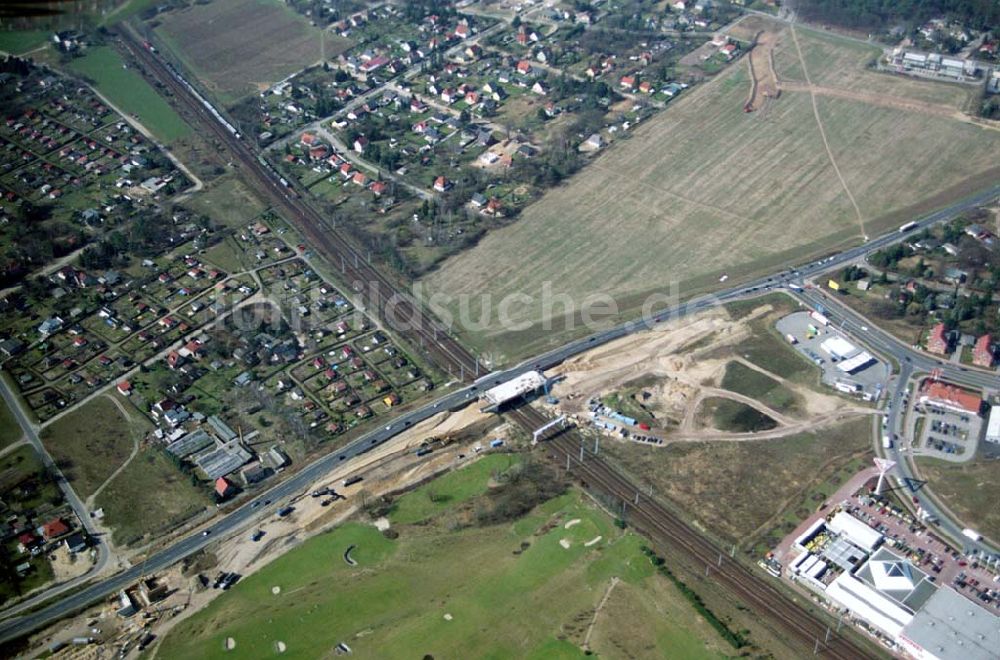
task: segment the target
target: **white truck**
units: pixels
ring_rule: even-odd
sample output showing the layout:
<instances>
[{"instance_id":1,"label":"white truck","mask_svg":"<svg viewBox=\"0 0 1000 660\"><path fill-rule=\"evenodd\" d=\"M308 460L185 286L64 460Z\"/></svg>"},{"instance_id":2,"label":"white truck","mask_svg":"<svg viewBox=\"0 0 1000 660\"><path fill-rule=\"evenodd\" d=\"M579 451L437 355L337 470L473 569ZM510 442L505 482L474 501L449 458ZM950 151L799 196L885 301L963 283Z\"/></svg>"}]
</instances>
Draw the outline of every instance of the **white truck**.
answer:
<instances>
[{"instance_id":1,"label":"white truck","mask_svg":"<svg viewBox=\"0 0 1000 660\"><path fill-rule=\"evenodd\" d=\"M961 531L962 535L970 539L975 542L980 541L982 537L981 534L970 528L966 528Z\"/></svg>"}]
</instances>

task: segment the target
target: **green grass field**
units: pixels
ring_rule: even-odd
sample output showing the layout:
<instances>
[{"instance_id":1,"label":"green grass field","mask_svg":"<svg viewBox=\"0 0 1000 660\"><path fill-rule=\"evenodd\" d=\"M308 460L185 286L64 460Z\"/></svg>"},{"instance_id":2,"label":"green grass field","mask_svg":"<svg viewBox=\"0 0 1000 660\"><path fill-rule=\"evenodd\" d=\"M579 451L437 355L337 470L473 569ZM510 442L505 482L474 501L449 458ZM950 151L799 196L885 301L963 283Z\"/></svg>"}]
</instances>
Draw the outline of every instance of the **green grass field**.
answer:
<instances>
[{"instance_id":1,"label":"green grass field","mask_svg":"<svg viewBox=\"0 0 1000 660\"><path fill-rule=\"evenodd\" d=\"M41 435L44 445L80 497L87 498L121 466L131 453L135 442L140 440L151 427L148 421L136 412L131 421L126 420L112 401L106 397L99 397L44 428Z\"/></svg>"},{"instance_id":2,"label":"green grass field","mask_svg":"<svg viewBox=\"0 0 1000 660\"><path fill-rule=\"evenodd\" d=\"M195 74L206 89L224 104L229 105L319 61L323 57L331 59L354 43L334 35L329 35L310 25L307 19L276 0L214 0L204 4L196 3L186 8L161 14L156 32L174 54Z\"/></svg>"},{"instance_id":3,"label":"green grass field","mask_svg":"<svg viewBox=\"0 0 1000 660\"><path fill-rule=\"evenodd\" d=\"M443 524L396 525L400 538L390 541L368 524L350 523L308 541L265 566L169 632L158 651L159 657L261 657L275 652L283 642L286 656L312 658L333 655L336 644L347 643L358 658L583 658L580 645L613 576L621 580L597 618L589 645L598 656L712 658L732 651L694 611L666 579L656 574L641 552L641 537L617 529L609 518L579 493L572 492L545 503L514 523L449 531ZM482 492L487 469L473 465L474 477L449 475L431 486L448 497L449 506L474 505L475 491ZM406 503L408 499L428 500L419 489L399 499L396 518L424 506ZM346 564L343 555L351 545L356 567ZM231 651L225 651L227 637L236 642ZM574 518L581 521L568 529L564 525ZM491 458L486 467L495 468L498 458ZM601 541L584 546L600 535Z\"/></svg>"},{"instance_id":4,"label":"green grass field","mask_svg":"<svg viewBox=\"0 0 1000 660\"><path fill-rule=\"evenodd\" d=\"M86 56L73 60L68 68L94 82L96 89L122 111L136 118L163 143L169 143L190 134L191 129L141 75L131 68L124 68L122 59L116 51L109 47L102 46L90 49Z\"/></svg>"},{"instance_id":5,"label":"green grass field","mask_svg":"<svg viewBox=\"0 0 1000 660\"><path fill-rule=\"evenodd\" d=\"M775 329L774 325L777 320L799 309L798 302L784 294L777 293L757 298L728 304L724 307L733 319L742 319L760 307L766 305L772 308L768 313L750 320L751 335L740 343L735 353L757 366L769 372L794 383L811 386L829 394L829 390L819 386L820 369L806 359L786 342Z\"/></svg>"},{"instance_id":6,"label":"green grass field","mask_svg":"<svg viewBox=\"0 0 1000 660\"><path fill-rule=\"evenodd\" d=\"M927 479L932 490L961 520L968 522L970 527L993 539L1000 539L1000 511L996 505L996 498L992 496L1000 480L1000 465L995 461L978 459L964 464L954 464L930 458L918 458L918 465L923 477Z\"/></svg>"},{"instance_id":7,"label":"green grass field","mask_svg":"<svg viewBox=\"0 0 1000 660\"><path fill-rule=\"evenodd\" d=\"M18 55L45 45L50 37L51 33L40 30L20 30L16 31L4 30L0 30L0 50L11 54Z\"/></svg>"},{"instance_id":8,"label":"green grass field","mask_svg":"<svg viewBox=\"0 0 1000 660\"><path fill-rule=\"evenodd\" d=\"M389 517L393 524L413 524L429 519L460 502L464 501L485 490L489 481L494 474L501 474L520 461L517 454L493 454L484 457L471 465L459 470L454 471L416 489L396 503Z\"/></svg>"},{"instance_id":9,"label":"green grass field","mask_svg":"<svg viewBox=\"0 0 1000 660\"><path fill-rule=\"evenodd\" d=\"M20 440L23 436L23 432L5 401L0 400L0 449Z\"/></svg>"},{"instance_id":10,"label":"green grass field","mask_svg":"<svg viewBox=\"0 0 1000 660\"><path fill-rule=\"evenodd\" d=\"M192 197L188 203L193 211L207 215L214 221L235 228L247 225L263 211L265 207L248 187L236 175L222 177L214 182L201 193Z\"/></svg>"},{"instance_id":11,"label":"green grass field","mask_svg":"<svg viewBox=\"0 0 1000 660\"><path fill-rule=\"evenodd\" d=\"M671 444L661 449L652 449L632 443L607 443L601 446L614 462L643 483L652 484L654 491L691 516L694 521L729 543L751 544L790 513L804 517L799 509L804 496L839 472L839 467L871 448L871 420L862 418L812 432L792 435L783 438L737 442L687 442Z\"/></svg>"},{"instance_id":12,"label":"green grass field","mask_svg":"<svg viewBox=\"0 0 1000 660\"><path fill-rule=\"evenodd\" d=\"M777 422L769 416L758 410L741 402L721 397L707 397L702 403L698 414L703 418L703 423L708 423L714 428L724 432L743 433L766 431L773 429L777 426Z\"/></svg>"},{"instance_id":13,"label":"green grass field","mask_svg":"<svg viewBox=\"0 0 1000 660\"><path fill-rule=\"evenodd\" d=\"M767 405L778 412L794 415L803 413L803 403L800 397L776 380L739 362L733 362L727 363L721 384L722 388L750 397Z\"/></svg>"},{"instance_id":14,"label":"green grass field","mask_svg":"<svg viewBox=\"0 0 1000 660\"><path fill-rule=\"evenodd\" d=\"M896 227L912 214L995 183L996 154L1000 148L1000 133L948 118L881 107L842 98L818 97L819 114L836 161L861 211L862 227L826 153L808 93L783 93L764 114L742 112L750 84L745 66L733 66L710 82L698 86L601 155L567 183L552 190L525 210L518 222L489 234L475 247L449 260L423 280L430 291L444 295L439 304L456 319L460 337L472 346L510 361L586 332L579 322L571 330L563 325L563 303L544 308L543 290L568 297L578 309L594 291L613 296L620 316L634 316L650 294L676 292L686 295L721 287L720 276L730 275L726 285L861 242L863 234L876 235ZM492 296L492 315L479 324L479 300ZM510 300L506 308L508 323L500 323L500 301L514 293L528 297ZM471 297L473 313L460 320L461 296ZM806 53L835 46L815 45L807 34L800 37ZM905 82L916 89L939 88L938 83ZM556 318L548 332L541 321Z\"/></svg>"}]
</instances>

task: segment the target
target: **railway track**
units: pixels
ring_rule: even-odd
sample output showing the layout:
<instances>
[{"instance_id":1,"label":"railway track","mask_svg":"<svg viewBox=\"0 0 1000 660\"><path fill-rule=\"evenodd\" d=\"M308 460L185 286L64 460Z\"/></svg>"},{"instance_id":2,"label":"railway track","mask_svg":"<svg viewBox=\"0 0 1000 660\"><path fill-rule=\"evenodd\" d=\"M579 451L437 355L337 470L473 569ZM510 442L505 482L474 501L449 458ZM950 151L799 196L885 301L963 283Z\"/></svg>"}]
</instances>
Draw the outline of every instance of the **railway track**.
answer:
<instances>
[{"instance_id":1,"label":"railway track","mask_svg":"<svg viewBox=\"0 0 1000 660\"><path fill-rule=\"evenodd\" d=\"M184 106L198 125L217 140L239 166L247 179L275 210L292 223L315 251L332 267L340 266L341 274L387 326L416 342L436 365L468 381L478 372L478 361L442 327L368 261L348 239L327 227L324 218L308 203L278 181L273 173L258 161L250 147L230 132L192 95L167 64L143 45L143 40L128 26L116 32L121 46L144 67L146 72L171 92L176 102ZM826 625L803 610L766 581L735 561L725 561L714 569L715 575L747 604L768 615L781 627L809 645L826 635ZM651 500L640 498L639 503L631 505L632 517L646 533L679 548L694 558L712 564L719 555L718 549L674 515ZM579 436L571 432L555 431L549 435L551 451L567 454L578 473L589 484L610 495L631 501L636 491L635 487L601 460L591 454L579 462ZM837 636L820 648L829 657L855 660L869 655L848 640ZM548 421L539 413L528 407L510 412L513 419L530 432Z\"/></svg>"},{"instance_id":2,"label":"railway track","mask_svg":"<svg viewBox=\"0 0 1000 660\"><path fill-rule=\"evenodd\" d=\"M825 657L852 660L874 656L847 638L832 635L827 642L828 625L805 610L776 588L770 580L759 575L733 559L677 516L651 498L641 495L636 487L604 461L584 448L581 457L582 437L570 431L552 433L546 441L550 455L560 464L567 460L572 471L588 486L627 503L630 521L648 536L666 543L707 566L711 575L757 614L766 615L785 631L807 646L813 646ZM510 415L525 428L535 429L548 421L542 414L531 408L524 407L511 411Z\"/></svg>"},{"instance_id":3,"label":"railway track","mask_svg":"<svg viewBox=\"0 0 1000 660\"><path fill-rule=\"evenodd\" d=\"M186 108L195 122L222 145L258 193L300 232L311 248L334 269L339 265L342 276L386 326L411 339L431 357L433 362L463 380L470 380L479 370L477 359L455 340L439 323L429 316L389 278L368 262L368 258L345 237L338 232L328 228L322 215L292 189L283 185L272 171L260 163L252 149L224 126L187 88L168 64L148 48L131 27L125 26L116 33L122 47L144 67L146 73L171 92L175 101Z\"/></svg>"}]
</instances>

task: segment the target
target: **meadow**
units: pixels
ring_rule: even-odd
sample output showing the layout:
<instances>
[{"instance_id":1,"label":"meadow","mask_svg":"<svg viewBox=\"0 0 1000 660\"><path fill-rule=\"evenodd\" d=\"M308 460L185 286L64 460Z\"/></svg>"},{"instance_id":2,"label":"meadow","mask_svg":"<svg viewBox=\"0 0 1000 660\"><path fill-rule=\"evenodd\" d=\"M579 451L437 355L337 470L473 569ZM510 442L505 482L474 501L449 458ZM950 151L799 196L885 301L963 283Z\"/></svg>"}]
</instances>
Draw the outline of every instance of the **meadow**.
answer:
<instances>
[{"instance_id":1,"label":"meadow","mask_svg":"<svg viewBox=\"0 0 1000 660\"><path fill-rule=\"evenodd\" d=\"M129 457L135 444L152 428L149 422L137 413L127 421L109 397L98 397L80 408L57 420L43 430L40 435L43 443L77 494L84 500L95 492Z\"/></svg>"},{"instance_id":2,"label":"meadow","mask_svg":"<svg viewBox=\"0 0 1000 660\"><path fill-rule=\"evenodd\" d=\"M144 126L162 143L169 144L191 134L190 127L139 73L125 66L121 57L112 47L100 46L89 49L85 56L72 60L69 66L70 70L92 81L96 90L124 113L135 118Z\"/></svg>"},{"instance_id":3,"label":"meadow","mask_svg":"<svg viewBox=\"0 0 1000 660\"><path fill-rule=\"evenodd\" d=\"M353 44L350 40L327 34L309 24L308 20L276 0L213 0L166 13L157 18L156 32L173 54L184 63L211 94L227 106L325 58L332 58Z\"/></svg>"},{"instance_id":4,"label":"meadow","mask_svg":"<svg viewBox=\"0 0 1000 660\"><path fill-rule=\"evenodd\" d=\"M582 644L594 619L588 645L597 655L703 658L722 657L731 650L665 578L656 574L641 550L642 538L614 526L611 519L576 490L546 502L512 523L449 530L440 520L457 507L472 506L487 487L490 473L506 469L507 457L488 457L486 462L467 467L401 497L390 518L399 538L389 539L368 523L352 522L308 540L250 576L169 633L158 650L158 657L260 657L280 649L290 657L321 657L334 654L337 643L347 644L356 658L464 657L583 658ZM426 509L429 489L444 506ZM595 609L616 581L602 611L595 616ZM350 548L357 566L348 565L343 554Z\"/></svg>"},{"instance_id":5,"label":"meadow","mask_svg":"<svg viewBox=\"0 0 1000 660\"><path fill-rule=\"evenodd\" d=\"M693 523L725 541L748 547L765 538L773 540L790 531L821 502L805 501L807 494L819 489L829 493L859 467L856 458L870 452L871 420L860 418L818 430L774 439L733 442L682 442L656 450L634 443L605 443L602 447L617 465L643 483L651 484L656 492L691 517Z\"/></svg>"},{"instance_id":6,"label":"meadow","mask_svg":"<svg viewBox=\"0 0 1000 660\"><path fill-rule=\"evenodd\" d=\"M922 457L917 460L918 472L929 482L928 486L933 492L960 520L967 521L971 527L992 539L1000 538L1000 512L992 495L997 484L998 466L995 459L979 458L959 465L930 458Z\"/></svg>"},{"instance_id":7,"label":"meadow","mask_svg":"<svg viewBox=\"0 0 1000 660\"><path fill-rule=\"evenodd\" d=\"M817 95L817 110L832 154L857 205L857 211L835 171L821 135L809 92L787 92L761 112L744 113L742 109L750 85L746 66L734 65L712 80L695 88L615 144L561 187L551 190L524 212L518 222L489 234L475 247L450 259L423 281L456 319L461 295L480 300L491 295L495 311L490 318L459 322L456 331L469 345L509 361L559 343L584 332L579 323L568 329L558 317L547 331L543 322L563 315L562 304L544 308L542 290L569 297L576 305L596 291L614 298L618 319L636 315L649 294L673 291L682 297L708 291L839 250L890 230L909 218L995 182L996 153L1000 147L1000 133L949 117L877 106L851 98ZM960 105L964 93L935 83L906 80L862 68L872 53L828 39L814 38L804 30L798 35L814 84L838 84L854 91L873 77L896 93ZM512 292L527 295L506 308L509 323L498 323L497 303ZM778 75L792 74L786 39L778 44Z\"/></svg>"}]
</instances>

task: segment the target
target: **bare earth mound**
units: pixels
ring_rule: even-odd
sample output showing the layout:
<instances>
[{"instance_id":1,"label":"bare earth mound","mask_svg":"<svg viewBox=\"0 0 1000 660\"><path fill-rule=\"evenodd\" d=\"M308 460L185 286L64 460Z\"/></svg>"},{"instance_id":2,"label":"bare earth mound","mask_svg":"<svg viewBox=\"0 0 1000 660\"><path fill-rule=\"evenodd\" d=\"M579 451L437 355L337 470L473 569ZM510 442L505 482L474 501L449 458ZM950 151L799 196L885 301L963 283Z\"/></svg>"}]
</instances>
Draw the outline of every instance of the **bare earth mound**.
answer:
<instances>
[{"instance_id":1,"label":"bare earth mound","mask_svg":"<svg viewBox=\"0 0 1000 660\"><path fill-rule=\"evenodd\" d=\"M843 95L817 94L815 111L809 91L790 91L769 102L766 117L743 111L750 85L748 67L741 63L694 90L614 146L565 185L550 192L526 210L518 222L487 236L477 247L450 260L425 280L431 290L453 297L445 306L457 313L459 294L474 297L472 323L478 322L479 296L492 295L493 315L477 328L465 321L466 340L503 358L527 354L565 338L562 303L543 308L540 295L546 283L554 294L569 294L576 305L595 290L613 295L620 314L635 314L650 292L668 292L673 284L684 294L718 287L723 273L732 281L766 272L862 241L863 234L876 235L904 222L901 217L990 185L989 171L1000 148L1000 133L941 113L869 104L862 95L881 93L961 110L967 92L918 81L906 81L863 69L872 49L819 38L799 27L798 38L812 85L846 90ZM774 64L778 81L806 81L801 64L795 69L790 53L797 53L785 31L775 41ZM516 291L528 295L505 308L509 321L531 326L514 332L497 323L499 300ZM552 332L544 332L538 321L558 316ZM830 62L860 69L855 73L830 70ZM886 89L872 89L871 80L884 82Z\"/></svg>"}]
</instances>

